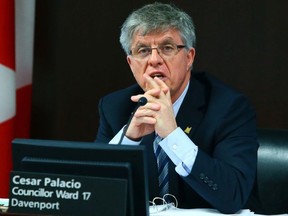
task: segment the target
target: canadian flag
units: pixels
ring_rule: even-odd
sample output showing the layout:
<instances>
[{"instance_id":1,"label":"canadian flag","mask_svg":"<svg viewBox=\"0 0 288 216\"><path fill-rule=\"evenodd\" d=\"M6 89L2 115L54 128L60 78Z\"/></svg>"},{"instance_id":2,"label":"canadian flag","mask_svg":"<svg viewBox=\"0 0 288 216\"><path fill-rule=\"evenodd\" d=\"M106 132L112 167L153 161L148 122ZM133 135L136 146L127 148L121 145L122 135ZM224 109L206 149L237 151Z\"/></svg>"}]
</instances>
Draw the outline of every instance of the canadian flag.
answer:
<instances>
[{"instance_id":1,"label":"canadian flag","mask_svg":"<svg viewBox=\"0 0 288 216\"><path fill-rule=\"evenodd\" d=\"M8 197L9 193L9 175L12 168L12 150L11 142L15 137L28 138L30 133L31 96L32 92L32 76L33 54L34 24L35 4L35 0L0 0L0 197Z\"/></svg>"}]
</instances>

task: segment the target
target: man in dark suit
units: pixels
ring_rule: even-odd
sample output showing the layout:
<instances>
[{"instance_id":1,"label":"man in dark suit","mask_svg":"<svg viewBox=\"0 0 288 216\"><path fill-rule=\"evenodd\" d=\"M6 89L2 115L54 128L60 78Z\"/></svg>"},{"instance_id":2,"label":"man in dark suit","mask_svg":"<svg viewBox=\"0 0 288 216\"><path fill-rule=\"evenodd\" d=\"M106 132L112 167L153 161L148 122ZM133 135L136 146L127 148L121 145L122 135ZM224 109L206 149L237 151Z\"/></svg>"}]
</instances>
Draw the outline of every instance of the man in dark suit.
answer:
<instances>
[{"instance_id":1,"label":"man in dark suit","mask_svg":"<svg viewBox=\"0 0 288 216\"><path fill-rule=\"evenodd\" d=\"M127 61L138 84L110 94L102 98L99 103L100 123L96 141L118 144L124 129L126 130L122 144L147 146L149 162L149 185L150 199L159 195L163 192L175 195L179 202L179 207L185 208L202 207L210 207L215 208L224 213L233 213L244 207L253 186L256 173L258 143L256 137L255 112L246 97L204 72L192 72L192 66L195 55L195 38L194 27L191 17L174 6L160 3L153 3L145 6L131 13L122 26L120 40L123 48L127 55ZM136 111L128 128L125 125L138 100L144 96L149 102ZM157 152L164 151L162 158L168 157L168 170L163 171L166 164L162 166ZM165 178L157 177L161 171ZM154 142L155 137L160 138L160 142Z\"/></svg>"}]
</instances>

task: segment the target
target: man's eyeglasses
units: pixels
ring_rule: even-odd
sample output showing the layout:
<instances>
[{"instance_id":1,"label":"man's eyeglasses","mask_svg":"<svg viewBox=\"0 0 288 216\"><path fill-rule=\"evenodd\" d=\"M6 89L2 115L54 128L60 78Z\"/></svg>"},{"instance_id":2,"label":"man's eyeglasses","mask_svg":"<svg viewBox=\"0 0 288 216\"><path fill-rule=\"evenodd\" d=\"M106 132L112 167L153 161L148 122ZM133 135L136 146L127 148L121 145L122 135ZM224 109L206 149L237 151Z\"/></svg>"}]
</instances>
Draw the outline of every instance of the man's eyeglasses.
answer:
<instances>
[{"instance_id":1,"label":"man's eyeglasses","mask_svg":"<svg viewBox=\"0 0 288 216\"><path fill-rule=\"evenodd\" d=\"M129 54L136 58L141 59L141 60L144 59L150 55L151 55L153 49L156 49L158 53L161 57L166 59L170 57L175 56L179 51L181 49L186 47L186 45L167 44L162 44L164 45L159 45L158 47L154 47L154 48L146 46L142 46L136 47L131 49Z\"/></svg>"}]
</instances>

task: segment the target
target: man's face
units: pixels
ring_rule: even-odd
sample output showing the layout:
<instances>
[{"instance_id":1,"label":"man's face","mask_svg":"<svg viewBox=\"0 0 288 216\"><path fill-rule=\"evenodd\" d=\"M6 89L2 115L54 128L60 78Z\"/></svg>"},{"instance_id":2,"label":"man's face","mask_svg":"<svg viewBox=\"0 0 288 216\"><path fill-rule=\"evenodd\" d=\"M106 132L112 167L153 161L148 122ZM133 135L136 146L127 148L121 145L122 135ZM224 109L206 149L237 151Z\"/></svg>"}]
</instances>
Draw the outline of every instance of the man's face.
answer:
<instances>
[{"instance_id":1,"label":"man's face","mask_svg":"<svg viewBox=\"0 0 288 216\"><path fill-rule=\"evenodd\" d=\"M132 55L127 56L127 60L133 74L137 82L141 87L145 91L149 90L147 85L143 77L143 74L146 74L152 77L156 76L163 80L170 90L172 102L175 102L181 94L189 81L191 75L190 70L192 66L194 60L195 52L194 47L189 50L185 48L178 48L176 52L172 55L168 56L163 53L161 55L161 50L159 49L160 53L158 53L157 49L152 49L152 53L144 58L138 58L132 54ZM137 34L133 38L131 49L139 51L138 53L142 52L143 49L145 53L145 47L150 47L155 48L160 46L169 51L170 45L174 46L179 45L183 45L179 32L176 30L171 29L162 33L151 33L144 36ZM167 47L168 49L164 48Z\"/></svg>"}]
</instances>

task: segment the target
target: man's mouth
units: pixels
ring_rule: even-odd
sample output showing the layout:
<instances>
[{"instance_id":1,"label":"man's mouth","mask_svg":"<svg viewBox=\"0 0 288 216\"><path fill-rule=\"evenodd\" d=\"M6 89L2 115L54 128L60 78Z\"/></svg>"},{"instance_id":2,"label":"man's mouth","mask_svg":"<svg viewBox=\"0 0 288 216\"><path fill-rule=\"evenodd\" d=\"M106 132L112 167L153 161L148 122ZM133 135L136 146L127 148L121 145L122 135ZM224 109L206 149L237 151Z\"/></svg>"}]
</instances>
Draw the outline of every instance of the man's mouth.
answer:
<instances>
[{"instance_id":1,"label":"man's mouth","mask_svg":"<svg viewBox=\"0 0 288 216\"><path fill-rule=\"evenodd\" d=\"M164 76L163 75L159 73L160 74L157 73L150 76L153 78L158 77L159 78L163 78Z\"/></svg>"}]
</instances>

